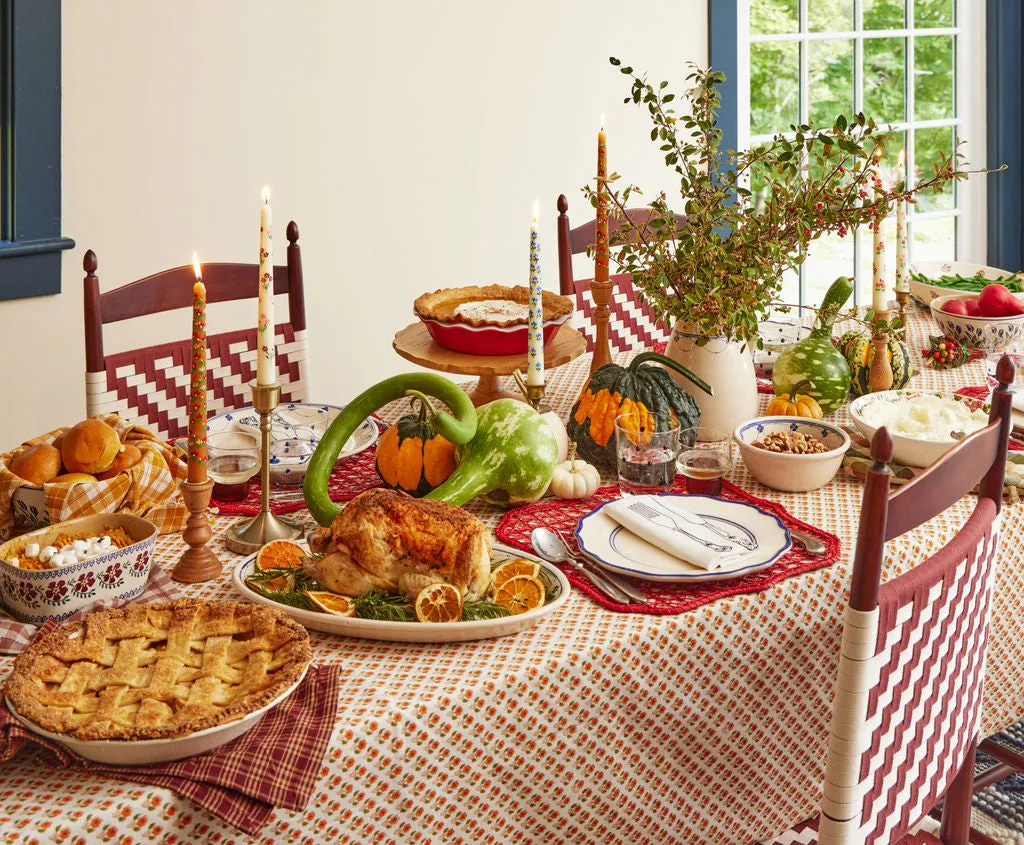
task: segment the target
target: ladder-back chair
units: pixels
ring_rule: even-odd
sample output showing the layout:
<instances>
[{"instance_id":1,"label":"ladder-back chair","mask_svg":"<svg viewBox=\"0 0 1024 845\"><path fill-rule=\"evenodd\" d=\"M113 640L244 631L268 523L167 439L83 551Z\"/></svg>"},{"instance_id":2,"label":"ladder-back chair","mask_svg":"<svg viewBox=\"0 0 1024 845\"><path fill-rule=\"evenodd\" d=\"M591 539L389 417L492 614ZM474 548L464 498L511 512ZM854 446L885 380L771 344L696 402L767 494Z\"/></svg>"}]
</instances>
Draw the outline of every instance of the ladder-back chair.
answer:
<instances>
[{"instance_id":1,"label":"ladder-back chair","mask_svg":"<svg viewBox=\"0 0 1024 845\"><path fill-rule=\"evenodd\" d=\"M1006 452L1011 426L1011 395L1007 386L1014 381L1014 364L1005 356L1000 360L988 426L964 439L918 477L890 494L888 463L892 456L892 441L885 427L876 432L871 442L872 465L867 475L843 634L820 815L769 841L782 845L797 843L885 845L892 843L934 843L965 845L968 841L976 743L981 714L985 659L996 563ZM915 568L880 585L885 543L930 520L979 484L975 511L951 541ZM942 829L927 833L928 814L943 799Z\"/></svg>"},{"instance_id":2,"label":"ladder-back chair","mask_svg":"<svg viewBox=\"0 0 1024 845\"><path fill-rule=\"evenodd\" d=\"M97 256L91 249L83 256L87 415L116 412L126 419L137 422L169 440L186 434L191 352L191 339L109 354L104 352L103 325L176 309L191 309L194 272L191 265L170 269L103 293L99 289ZM206 263L202 265L208 303L254 299L252 328L208 334L208 407L210 415L251 405L251 382L255 377L256 355L255 301L258 295L258 264ZM278 378L282 385L281 403L308 401L308 351L299 232L294 220L287 225L287 265L274 266L274 293L288 295L289 320L275 325ZM180 326L190 332L191 320L183 314Z\"/></svg>"}]
</instances>

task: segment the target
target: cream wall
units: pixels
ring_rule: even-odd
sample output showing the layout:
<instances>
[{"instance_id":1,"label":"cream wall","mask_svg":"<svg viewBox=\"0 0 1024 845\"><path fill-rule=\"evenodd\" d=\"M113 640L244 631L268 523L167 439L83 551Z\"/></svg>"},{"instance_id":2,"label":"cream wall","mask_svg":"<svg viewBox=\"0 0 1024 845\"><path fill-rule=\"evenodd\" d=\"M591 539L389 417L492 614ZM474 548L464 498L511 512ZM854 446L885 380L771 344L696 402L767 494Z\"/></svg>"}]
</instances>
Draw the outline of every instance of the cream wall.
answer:
<instances>
[{"instance_id":1,"label":"cream wall","mask_svg":"<svg viewBox=\"0 0 1024 845\"><path fill-rule=\"evenodd\" d=\"M363 4L344 0L177 0L173 4L130 0L68 0L63 5L63 229L78 245L64 256L62 295L0 304L9 358L4 373L8 412L0 418L0 444L11 444L84 414L81 257L87 247L98 252L103 289L188 261L194 248L207 260L256 260L260 188L271 185L279 250L288 219L300 223L316 400L341 403L378 379L410 367L390 349L393 333L411 321L411 302L418 293L451 284L525 281L530 208L540 198L544 274L548 287L557 288L554 201L564 191L579 222L587 215L578 189L593 174L599 114L608 112L610 166L651 192L669 183L641 113L622 103L629 83L606 62L613 54L657 77L682 81L686 61L707 62L706 0L676 0L638 6L615 0L399 0ZM186 335L190 318L181 312L152 319L137 329L108 332L107 351ZM209 315L212 332L253 321L252 307L221 306Z\"/></svg>"}]
</instances>

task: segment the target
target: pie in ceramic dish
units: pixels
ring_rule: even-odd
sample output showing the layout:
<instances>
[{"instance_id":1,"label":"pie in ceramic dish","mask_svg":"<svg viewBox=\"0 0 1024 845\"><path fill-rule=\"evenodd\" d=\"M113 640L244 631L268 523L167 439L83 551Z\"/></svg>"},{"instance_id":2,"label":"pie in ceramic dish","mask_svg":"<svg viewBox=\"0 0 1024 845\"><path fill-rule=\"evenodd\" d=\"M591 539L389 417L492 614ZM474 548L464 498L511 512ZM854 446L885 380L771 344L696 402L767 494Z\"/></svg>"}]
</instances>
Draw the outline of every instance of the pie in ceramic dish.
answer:
<instances>
[{"instance_id":1,"label":"pie in ceramic dish","mask_svg":"<svg viewBox=\"0 0 1024 845\"><path fill-rule=\"evenodd\" d=\"M17 658L3 693L21 717L51 733L83 740L141 740L178 738L239 720L259 710L298 681L312 657L307 630L284 614L272 608L239 602L182 599L171 602L135 605L90 613L82 621L69 623L38 639Z\"/></svg>"},{"instance_id":2,"label":"pie in ceramic dish","mask_svg":"<svg viewBox=\"0 0 1024 845\"><path fill-rule=\"evenodd\" d=\"M414 311L419 318L449 324L462 324L479 328L487 326L506 328L526 325L529 317L529 288L524 286L487 285L447 288L421 295L414 301ZM554 321L567 316L574 310L572 299L546 291L541 292L544 322Z\"/></svg>"}]
</instances>

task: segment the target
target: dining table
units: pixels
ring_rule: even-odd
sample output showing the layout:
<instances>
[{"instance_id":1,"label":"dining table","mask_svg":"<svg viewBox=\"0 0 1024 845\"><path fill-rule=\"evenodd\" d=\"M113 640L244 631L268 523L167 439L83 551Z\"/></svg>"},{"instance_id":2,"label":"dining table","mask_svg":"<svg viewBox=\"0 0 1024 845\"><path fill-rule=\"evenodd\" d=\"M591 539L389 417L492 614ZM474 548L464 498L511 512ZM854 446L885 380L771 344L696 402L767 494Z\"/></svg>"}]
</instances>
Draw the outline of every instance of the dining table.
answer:
<instances>
[{"instance_id":1,"label":"dining table","mask_svg":"<svg viewBox=\"0 0 1024 845\"><path fill-rule=\"evenodd\" d=\"M315 662L341 666L342 677L332 733L313 795L304 811L275 810L258 837L242 834L169 790L81 770L55 768L36 753L23 753L0 767L0 842L90 842L594 843L749 843L782 831L814 813L821 793L834 683L864 484L842 470L826 487L808 493L782 493L757 484L737 457L728 480L756 496L778 502L799 519L834 533L842 550L833 564L779 582L760 592L724 597L677 616L608 611L575 589L561 609L525 631L497 639L441 644L397 643L310 632ZM994 734L1024 716L1024 506L1006 504L987 662L982 735ZM887 543L883 580L906 571L945 544L966 520L975 499L969 495L921 527ZM180 588L181 594L208 599L238 598L230 575L244 558L225 549L223 534L239 517L212 515L213 547L225 566L220 577ZM589 353L547 374L547 400L565 420L591 368ZM986 384L985 358L952 370L919 367L909 387L945 391ZM935 328L921 310L908 316L907 341L917 360ZM171 568L185 548L180 535L164 535L156 542L154 565ZM504 511L478 500L469 509L493 528ZM379 413L389 423L408 409L396 402ZM13 657L1 657L0 679L9 672ZM847 404L833 418L848 425ZM623 364L637 353L621 352L614 359Z\"/></svg>"}]
</instances>

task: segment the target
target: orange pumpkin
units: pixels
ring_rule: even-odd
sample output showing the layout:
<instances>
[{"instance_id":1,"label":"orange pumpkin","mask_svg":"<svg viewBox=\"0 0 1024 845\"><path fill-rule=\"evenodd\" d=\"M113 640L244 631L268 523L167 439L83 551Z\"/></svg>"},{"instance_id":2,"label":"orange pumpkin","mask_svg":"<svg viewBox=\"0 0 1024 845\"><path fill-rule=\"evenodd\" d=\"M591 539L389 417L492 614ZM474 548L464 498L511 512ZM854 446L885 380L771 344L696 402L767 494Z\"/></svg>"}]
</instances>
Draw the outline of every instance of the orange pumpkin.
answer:
<instances>
[{"instance_id":1,"label":"orange pumpkin","mask_svg":"<svg viewBox=\"0 0 1024 845\"><path fill-rule=\"evenodd\" d=\"M388 488L401 490L415 497L422 497L443 483L452 473L456 466L453 444L436 433L427 418L427 409L422 400L415 399L420 402L420 412L405 415L381 437L376 453L376 467L378 474Z\"/></svg>"}]
</instances>

